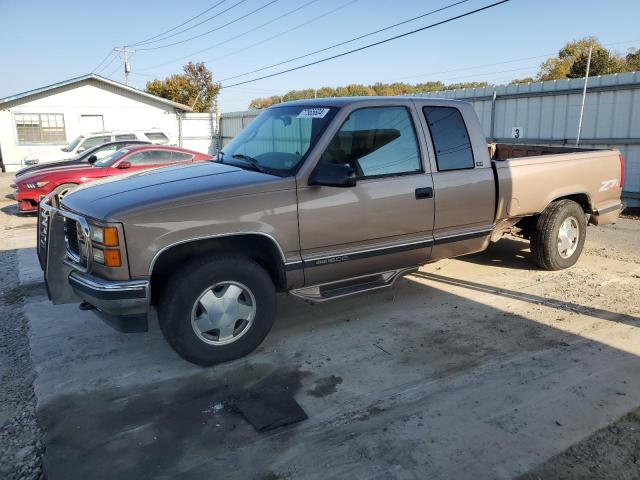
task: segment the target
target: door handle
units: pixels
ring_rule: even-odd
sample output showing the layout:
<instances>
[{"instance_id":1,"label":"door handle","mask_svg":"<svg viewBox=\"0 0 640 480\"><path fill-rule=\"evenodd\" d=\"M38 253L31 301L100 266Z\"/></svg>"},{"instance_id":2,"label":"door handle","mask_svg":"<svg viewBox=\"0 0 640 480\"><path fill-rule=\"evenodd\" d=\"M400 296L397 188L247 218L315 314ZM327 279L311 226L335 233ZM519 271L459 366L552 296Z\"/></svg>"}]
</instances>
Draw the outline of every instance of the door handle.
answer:
<instances>
[{"instance_id":1,"label":"door handle","mask_svg":"<svg viewBox=\"0 0 640 480\"><path fill-rule=\"evenodd\" d=\"M424 199L433 198L433 191L432 187L422 187L424 188L419 188L415 189L415 198L418 199Z\"/></svg>"}]
</instances>

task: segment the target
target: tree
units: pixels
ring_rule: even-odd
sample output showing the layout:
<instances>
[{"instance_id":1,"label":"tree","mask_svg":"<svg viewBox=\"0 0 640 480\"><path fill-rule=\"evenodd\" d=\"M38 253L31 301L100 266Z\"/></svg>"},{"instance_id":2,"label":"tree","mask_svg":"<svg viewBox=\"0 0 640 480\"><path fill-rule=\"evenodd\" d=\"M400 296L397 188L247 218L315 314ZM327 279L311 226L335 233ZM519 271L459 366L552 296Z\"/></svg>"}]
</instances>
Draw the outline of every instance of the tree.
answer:
<instances>
[{"instance_id":1,"label":"tree","mask_svg":"<svg viewBox=\"0 0 640 480\"><path fill-rule=\"evenodd\" d=\"M629 49L629 50L625 58L627 69L627 71L640 71L640 49Z\"/></svg>"},{"instance_id":2,"label":"tree","mask_svg":"<svg viewBox=\"0 0 640 480\"><path fill-rule=\"evenodd\" d=\"M206 68L204 63L194 63L190 62L182 68L185 73L172 75L162 80L155 79L146 84L146 92L192 107L195 112L210 112L220 89L220 85L213 82L213 73Z\"/></svg>"},{"instance_id":3,"label":"tree","mask_svg":"<svg viewBox=\"0 0 640 480\"><path fill-rule=\"evenodd\" d=\"M530 77L526 77L518 79L514 79L509 83L512 84L523 84L532 83L536 81L534 78Z\"/></svg>"},{"instance_id":4,"label":"tree","mask_svg":"<svg viewBox=\"0 0 640 480\"><path fill-rule=\"evenodd\" d=\"M604 49L598 39L594 37L587 37L583 39L570 41L564 47L559 50L557 57L553 57L545 61L541 66L537 78L540 81L564 79L568 77L573 64L581 55L588 55L589 47L593 46L594 50Z\"/></svg>"},{"instance_id":5,"label":"tree","mask_svg":"<svg viewBox=\"0 0 640 480\"><path fill-rule=\"evenodd\" d=\"M603 75L617 71L617 60L612 56L608 50L602 48L598 48L593 50L591 57L591 62L589 72L589 76ZM586 70L588 62L588 54L583 53L576 58L572 64L567 75L568 78L582 78L586 76Z\"/></svg>"}]
</instances>

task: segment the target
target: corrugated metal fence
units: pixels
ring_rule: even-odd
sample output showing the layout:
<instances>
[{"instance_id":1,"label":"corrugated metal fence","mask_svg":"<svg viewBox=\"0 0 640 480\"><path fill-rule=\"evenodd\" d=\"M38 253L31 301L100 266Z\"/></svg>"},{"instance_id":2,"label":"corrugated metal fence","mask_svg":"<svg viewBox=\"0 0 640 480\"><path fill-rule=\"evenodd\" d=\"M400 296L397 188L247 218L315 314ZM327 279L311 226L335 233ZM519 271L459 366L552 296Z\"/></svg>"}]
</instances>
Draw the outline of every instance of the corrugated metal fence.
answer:
<instances>
[{"instance_id":1,"label":"corrugated metal fence","mask_svg":"<svg viewBox=\"0 0 640 480\"><path fill-rule=\"evenodd\" d=\"M574 145L577 133L584 79L563 80L428 93L423 96L460 99L472 103L480 119L487 139L502 142L516 142L555 145ZM625 198L640 200L640 72L593 77L589 78L580 145L587 147L617 148L625 155L626 163ZM242 111L222 114L220 118L220 139L223 147L258 115L260 111Z\"/></svg>"},{"instance_id":2,"label":"corrugated metal fence","mask_svg":"<svg viewBox=\"0 0 640 480\"><path fill-rule=\"evenodd\" d=\"M228 144L233 138L258 116L261 111L257 110L249 110L247 111L241 111L224 113L220 115L219 145L221 149Z\"/></svg>"}]
</instances>

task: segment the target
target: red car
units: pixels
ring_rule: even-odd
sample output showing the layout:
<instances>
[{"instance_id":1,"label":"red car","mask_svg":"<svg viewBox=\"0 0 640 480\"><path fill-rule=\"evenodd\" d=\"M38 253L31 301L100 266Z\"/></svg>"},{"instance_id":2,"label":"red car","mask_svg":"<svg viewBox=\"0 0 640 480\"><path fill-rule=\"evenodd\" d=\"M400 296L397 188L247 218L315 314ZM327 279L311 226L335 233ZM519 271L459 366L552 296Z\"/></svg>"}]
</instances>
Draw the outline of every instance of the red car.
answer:
<instances>
[{"instance_id":1,"label":"red car","mask_svg":"<svg viewBox=\"0 0 640 480\"><path fill-rule=\"evenodd\" d=\"M38 203L41 197L53 192L61 198L78 185L102 178L138 171L142 171L169 165L211 160L212 156L176 147L152 145L123 148L89 165L52 167L16 177L15 186L17 190L15 196L21 212L32 212L37 211Z\"/></svg>"}]
</instances>

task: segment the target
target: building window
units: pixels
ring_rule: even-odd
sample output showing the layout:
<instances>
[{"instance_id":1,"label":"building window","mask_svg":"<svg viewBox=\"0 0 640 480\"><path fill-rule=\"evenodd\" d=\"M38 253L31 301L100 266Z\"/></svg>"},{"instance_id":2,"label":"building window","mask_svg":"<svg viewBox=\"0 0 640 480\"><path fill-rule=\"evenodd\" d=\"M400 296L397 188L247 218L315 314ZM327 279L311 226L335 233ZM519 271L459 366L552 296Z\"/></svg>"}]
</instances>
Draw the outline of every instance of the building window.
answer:
<instances>
[{"instance_id":1,"label":"building window","mask_svg":"<svg viewBox=\"0 0 640 480\"><path fill-rule=\"evenodd\" d=\"M63 114L23 114L14 114L18 143L31 144L66 144L66 135Z\"/></svg>"}]
</instances>

